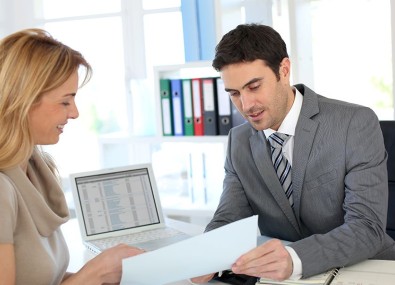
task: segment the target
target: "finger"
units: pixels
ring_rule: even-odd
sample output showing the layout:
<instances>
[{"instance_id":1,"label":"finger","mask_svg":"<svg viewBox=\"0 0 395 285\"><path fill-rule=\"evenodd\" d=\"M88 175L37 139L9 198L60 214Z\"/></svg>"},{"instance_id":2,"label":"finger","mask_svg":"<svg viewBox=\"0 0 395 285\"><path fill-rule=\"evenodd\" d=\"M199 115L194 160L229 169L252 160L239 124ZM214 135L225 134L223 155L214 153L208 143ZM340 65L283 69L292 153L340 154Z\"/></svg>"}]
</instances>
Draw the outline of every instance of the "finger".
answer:
<instances>
[{"instance_id":1,"label":"finger","mask_svg":"<svg viewBox=\"0 0 395 285\"><path fill-rule=\"evenodd\" d=\"M143 253L146 252L146 251L140 248L132 247L128 247L127 251L129 255L134 256L134 255L138 255Z\"/></svg>"},{"instance_id":2,"label":"finger","mask_svg":"<svg viewBox=\"0 0 395 285\"><path fill-rule=\"evenodd\" d=\"M244 254L237 259L235 263L238 266L242 265L256 259L269 254L273 252L276 248L280 247L284 247L283 246L280 240L276 239L272 239L255 248Z\"/></svg>"},{"instance_id":3,"label":"finger","mask_svg":"<svg viewBox=\"0 0 395 285\"><path fill-rule=\"evenodd\" d=\"M292 273L293 267L291 258L282 258L274 262L268 263L262 266L262 265L257 264L257 266L252 266L240 270L234 269L235 273L242 274L259 277L264 277L276 280L283 280L288 278Z\"/></svg>"},{"instance_id":4,"label":"finger","mask_svg":"<svg viewBox=\"0 0 395 285\"><path fill-rule=\"evenodd\" d=\"M267 243L261 245L254 249L239 257L233 265L231 270L236 270L236 272L240 272L245 270L251 267L262 266L273 261L270 257L270 256L274 250L273 243L271 243L267 242ZM274 245L276 244L275 242Z\"/></svg>"},{"instance_id":5,"label":"finger","mask_svg":"<svg viewBox=\"0 0 395 285\"><path fill-rule=\"evenodd\" d=\"M214 277L214 273L212 274L210 274L197 277L191 278L190 280L192 283L193 284L197 283L195 284L205 283L209 281Z\"/></svg>"},{"instance_id":6,"label":"finger","mask_svg":"<svg viewBox=\"0 0 395 285\"><path fill-rule=\"evenodd\" d=\"M237 274L241 274L258 277L262 277L273 274L278 268L275 264L263 264L257 263L253 265L251 263L250 266L241 268L239 267L232 267L232 271Z\"/></svg>"},{"instance_id":7,"label":"finger","mask_svg":"<svg viewBox=\"0 0 395 285\"><path fill-rule=\"evenodd\" d=\"M252 260L245 264L239 265L241 266L233 265L231 269L234 273L238 274L242 274L259 277L262 272L271 271L276 268L271 263L267 263L266 259L259 258L258 259Z\"/></svg>"},{"instance_id":8,"label":"finger","mask_svg":"<svg viewBox=\"0 0 395 285\"><path fill-rule=\"evenodd\" d=\"M263 265L258 262L248 267L242 269L238 268L232 268L232 271L237 274L243 274L251 276L269 278L275 280L283 280L289 277L292 273L292 269L288 270L290 268L288 264L286 258L281 260L269 263Z\"/></svg>"},{"instance_id":9,"label":"finger","mask_svg":"<svg viewBox=\"0 0 395 285\"><path fill-rule=\"evenodd\" d=\"M232 270L236 273L240 274L244 274L256 276L263 273L277 271L278 268L282 268L287 267L290 259L289 253L288 252L281 243L281 242L273 240L273 241L267 244L261 246L239 258L236 263L232 266Z\"/></svg>"},{"instance_id":10,"label":"finger","mask_svg":"<svg viewBox=\"0 0 395 285\"><path fill-rule=\"evenodd\" d=\"M130 246L126 244L122 243L123 244L118 244L118 245L113 248L115 248L121 252L124 257L128 257L133 256L144 253L146 251L140 248Z\"/></svg>"}]
</instances>

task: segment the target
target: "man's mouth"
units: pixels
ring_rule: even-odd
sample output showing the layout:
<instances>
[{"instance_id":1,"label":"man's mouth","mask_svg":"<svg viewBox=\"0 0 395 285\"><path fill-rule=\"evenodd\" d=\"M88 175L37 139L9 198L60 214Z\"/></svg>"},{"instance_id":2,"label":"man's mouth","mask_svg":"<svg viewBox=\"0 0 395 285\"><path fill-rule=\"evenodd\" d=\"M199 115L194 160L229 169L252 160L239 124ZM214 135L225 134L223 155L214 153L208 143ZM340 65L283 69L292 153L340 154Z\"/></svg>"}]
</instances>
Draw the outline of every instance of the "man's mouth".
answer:
<instances>
[{"instance_id":1,"label":"man's mouth","mask_svg":"<svg viewBox=\"0 0 395 285\"><path fill-rule=\"evenodd\" d=\"M253 119L253 121L261 118L263 113L265 112L262 110L258 112L250 113L246 114L248 118L249 117L252 121Z\"/></svg>"}]
</instances>

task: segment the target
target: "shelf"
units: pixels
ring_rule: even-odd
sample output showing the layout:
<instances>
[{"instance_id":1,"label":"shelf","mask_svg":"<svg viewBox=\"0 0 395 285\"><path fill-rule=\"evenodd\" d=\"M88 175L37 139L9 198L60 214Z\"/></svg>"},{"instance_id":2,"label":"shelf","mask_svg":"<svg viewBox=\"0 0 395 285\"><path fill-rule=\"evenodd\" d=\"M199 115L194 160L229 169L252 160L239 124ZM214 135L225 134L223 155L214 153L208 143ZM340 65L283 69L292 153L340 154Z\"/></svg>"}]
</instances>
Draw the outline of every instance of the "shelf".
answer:
<instances>
[{"instance_id":1,"label":"shelf","mask_svg":"<svg viewBox=\"0 0 395 285\"><path fill-rule=\"evenodd\" d=\"M99 139L101 144L116 144L120 143L127 144L134 144L132 143L141 144L153 144L169 142L180 143L220 143L227 144L227 136L148 136L144 137L140 136L133 136L122 134L113 134L106 136L101 136Z\"/></svg>"},{"instance_id":2,"label":"shelf","mask_svg":"<svg viewBox=\"0 0 395 285\"><path fill-rule=\"evenodd\" d=\"M222 143L226 144L227 142L227 136L170 136L166 137L164 136L160 136L162 137L157 137L155 138L155 142L180 142L187 143L185 142L192 143Z\"/></svg>"},{"instance_id":3,"label":"shelf","mask_svg":"<svg viewBox=\"0 0 395 285\"><path fill-rule=\"evenodd\" d=\"M207 61L200 61L196 62L192 62L178 65L170 65L158 66L154 67L154 78L156 82L158 79L166 77L167 78L182 78L205 77L218 77L219 73L211 66L211 62ZM157 82L154 83L157 84Z\"/></svg>"}]
</instances>

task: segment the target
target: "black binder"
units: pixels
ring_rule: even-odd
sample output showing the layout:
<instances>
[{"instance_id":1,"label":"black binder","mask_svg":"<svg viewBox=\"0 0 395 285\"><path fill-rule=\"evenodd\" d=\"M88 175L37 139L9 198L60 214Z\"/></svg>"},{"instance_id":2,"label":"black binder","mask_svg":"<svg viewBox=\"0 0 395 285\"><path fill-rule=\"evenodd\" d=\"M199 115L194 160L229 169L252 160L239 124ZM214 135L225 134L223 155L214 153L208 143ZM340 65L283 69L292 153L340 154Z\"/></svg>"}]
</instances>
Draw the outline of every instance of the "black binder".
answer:
<instances>
[{"instance_id":1,"label":"black binder","mask_svg":"<svg viewBox=\"0 0 395 285\"><path fill-rule=\"evenodd\" d=\"M217 119L217 110L216 89L216 85L215 78L203 78L202 81L203 104L204 126L204 135L212 135L214 136L218 134Z\"/></svg>"},{"instance_id":2,"label":"black binder","mask_svg":"<svg viewBox=\"0 0 395 285\"><path fill-rule=\"evenodd\" d=\"M216 81L217 107L218 134L221 135L228 135L230 128L231 130L232 124L232 103L229 96L228 92L225 89L223 81L221 78L216 78Z\"/></svg>"},{"instance_id":3,"label":"black binder","mask_svg":"<svg viewBox=\"0 0 395 285\"><path fill-rule=\"evenodd\" d=\"M232 112L232 120L231 118L232 123L232 127L234 127L242 124L248 121L242 116L233 103L231 104Z\"/></svg>"}]
</instances>

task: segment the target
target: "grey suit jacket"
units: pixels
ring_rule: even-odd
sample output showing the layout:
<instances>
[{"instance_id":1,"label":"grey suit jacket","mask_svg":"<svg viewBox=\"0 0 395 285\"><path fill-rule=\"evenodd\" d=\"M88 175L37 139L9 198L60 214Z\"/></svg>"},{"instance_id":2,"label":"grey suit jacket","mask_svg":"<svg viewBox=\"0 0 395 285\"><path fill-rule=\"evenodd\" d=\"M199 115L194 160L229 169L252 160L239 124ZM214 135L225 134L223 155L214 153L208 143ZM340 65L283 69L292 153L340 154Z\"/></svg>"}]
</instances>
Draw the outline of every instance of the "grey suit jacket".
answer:
<instances>
[{"instance_id":1,"label":"grey suit jacket","mask_svg":"<svg viewBox=\"0 0 395 285\"><path fill-rule=\"evenodd\" d=\"M293 242L290 246L295 250L302 262L304 278L334 267L349 265L368 258L395 259L395 242L385 233L388 199L388 191L386 162L387 156L378 120L373 111L368 108L323 97L303 85L295 85L304 97L301 111L295 131L292 173L294 205L294 209L291 208L277 177L271 161L270 148L263 131L257 131L247 123L232 129L229 134L223 190L219 205L212 220L207 227L207 231L252 215L259 215L258 223L261 234Z\"/></svg>"}]
</instances>

